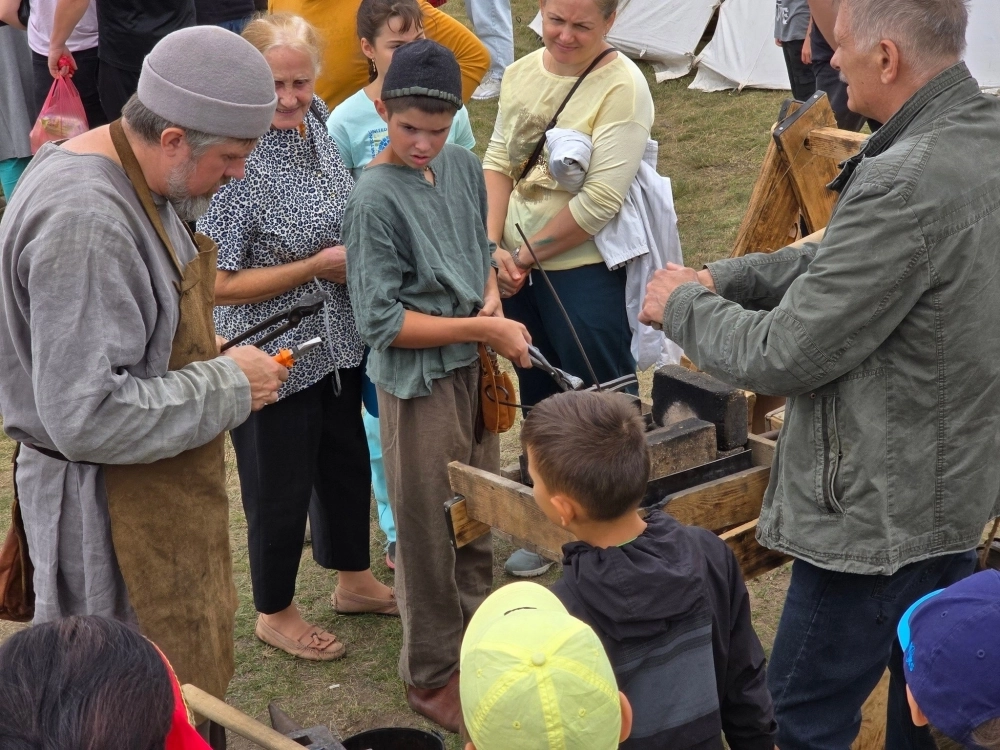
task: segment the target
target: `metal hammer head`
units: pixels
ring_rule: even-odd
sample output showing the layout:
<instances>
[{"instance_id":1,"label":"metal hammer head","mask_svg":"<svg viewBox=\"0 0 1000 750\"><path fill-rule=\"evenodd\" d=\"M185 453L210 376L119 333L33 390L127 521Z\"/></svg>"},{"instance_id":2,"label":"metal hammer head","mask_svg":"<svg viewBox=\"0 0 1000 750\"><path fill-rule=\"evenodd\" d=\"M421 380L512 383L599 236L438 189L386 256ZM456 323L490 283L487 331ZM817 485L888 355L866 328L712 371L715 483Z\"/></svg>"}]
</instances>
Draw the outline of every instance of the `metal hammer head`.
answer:
<instances>
[{"instance_id":1,"label":"metal hammer head","mask_svg":"<svg viewBox=\"0 0 1000 750\"><path fill-rule=\"evenodd\" d=\"M276 730L309 750L344 750L344 746L328 727L320 725L309 728L303 728L280 709L275 702L270 702L268 708L272 727Z\"/></svg>"}]
</instances>

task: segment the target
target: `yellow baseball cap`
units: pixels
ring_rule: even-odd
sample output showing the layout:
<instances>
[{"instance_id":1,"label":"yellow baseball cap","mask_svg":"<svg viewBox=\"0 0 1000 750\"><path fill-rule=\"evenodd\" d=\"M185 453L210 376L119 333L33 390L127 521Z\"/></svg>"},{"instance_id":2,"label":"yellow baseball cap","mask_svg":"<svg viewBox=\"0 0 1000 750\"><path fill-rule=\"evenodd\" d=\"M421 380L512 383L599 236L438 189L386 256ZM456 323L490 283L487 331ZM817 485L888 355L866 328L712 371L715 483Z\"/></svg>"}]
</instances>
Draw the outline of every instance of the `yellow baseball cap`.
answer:
<instances>
[{"instance_id":1,"label":"yellow baseball cap","mask_svg":"<svg viewBox=\"0 0 1000 750\"><path fill-rule=\"evenodd\" d=\"M501 588L488 597L471 620L462 643L460 661L460 692L464 721L477 750L576 750L610 750L618 747L621 727L621 704L614 673L600 640L589 626L570 615L557 597L544 587L531 582L516 582Z\"/></svg>"}]
</instances>

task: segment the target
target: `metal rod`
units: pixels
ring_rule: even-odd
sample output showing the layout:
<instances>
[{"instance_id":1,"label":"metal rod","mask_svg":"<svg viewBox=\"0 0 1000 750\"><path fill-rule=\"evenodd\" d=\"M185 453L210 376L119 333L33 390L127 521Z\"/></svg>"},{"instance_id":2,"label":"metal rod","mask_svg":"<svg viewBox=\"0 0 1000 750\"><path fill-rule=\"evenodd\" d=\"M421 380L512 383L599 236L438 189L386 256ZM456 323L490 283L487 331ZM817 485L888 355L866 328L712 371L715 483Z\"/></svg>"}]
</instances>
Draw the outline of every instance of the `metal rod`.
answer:
<instances>
[{"instance_id":1,"label":"metal rod","mask_svg":"<svg viewBox=\"0 0 1000 750\"><path fill-rule=\"evenodd\" d=\"M602 390L601 385L592 366L570 318L554 287L537 257L520 225L514 224L520 235L526 248L529 252L559 308L567 324L573 339L583 359L594 385L598 391Z\"/></svg>"}]
</instances>

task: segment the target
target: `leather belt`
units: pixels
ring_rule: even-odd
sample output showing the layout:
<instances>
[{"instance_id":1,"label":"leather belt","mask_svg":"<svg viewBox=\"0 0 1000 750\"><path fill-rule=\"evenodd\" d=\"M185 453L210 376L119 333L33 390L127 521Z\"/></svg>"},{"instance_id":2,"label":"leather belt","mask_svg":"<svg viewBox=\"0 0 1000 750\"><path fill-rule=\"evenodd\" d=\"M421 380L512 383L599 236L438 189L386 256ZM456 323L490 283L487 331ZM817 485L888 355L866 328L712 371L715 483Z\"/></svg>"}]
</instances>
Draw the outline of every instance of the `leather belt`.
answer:
<instances>
[{"instance_id":1,"label":"leather belt","mask_svg":"<svg viewBox=\"0 0 1000 750\"><path fill-rule=\"evenodd\" d=\"M48 457L68 463L75 463L94 466L98 466L101 464L85 461L71 461L61 453L57 451L26 442L21 443L31 449Z\"/></svg>"}]
</instances>

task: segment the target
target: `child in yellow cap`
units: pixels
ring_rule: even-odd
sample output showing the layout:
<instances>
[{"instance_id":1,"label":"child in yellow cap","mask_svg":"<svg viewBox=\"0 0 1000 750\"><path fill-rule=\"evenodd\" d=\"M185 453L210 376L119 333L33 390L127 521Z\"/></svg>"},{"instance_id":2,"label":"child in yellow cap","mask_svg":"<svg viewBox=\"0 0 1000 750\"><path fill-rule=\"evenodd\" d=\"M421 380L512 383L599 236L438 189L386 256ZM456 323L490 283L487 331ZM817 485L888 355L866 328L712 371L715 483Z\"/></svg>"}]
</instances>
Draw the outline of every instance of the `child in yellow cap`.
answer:
<instances>
[{"instance_id":1,"label":"child in yellow cap","mask_svg":"<svg viewBox=\"0 0 1000 750\"><path fill-rule=\"evenodd\" d=\"M552 589L570 613L595 629L613 665L618 687L627 695L635 714L630 737L621 747L628 749L721 750L723 734L731 750L773 750L776 727L771 699L767 690L764 652L751 624L749 598L737 560L727 545L709 530L684 525L659 510L642 518L636 512L644 496L651 466L641 418L628 398L615 393L569 392L547 398L534 407L522 426L521 438L527 457L536 502L550 520L570 530L580 541L564 545L563 577Z\"/></svg>"},{"instance_id":2,"label":"child in yellow cap","mask_svg":"<svg viewBox=\"0 0 1000 750\"><path fill-rule=\"evenodd\" d=\"M463 717L471 741L465 750L613 750L628 736L631 726L631 708L625 695L618 691L612 667L597 635L588 625L573 617L549 590L530 582L517 582L499 589L487 598L471 619L461 647L460 688Z\"/></svg>"}]
</instances>

